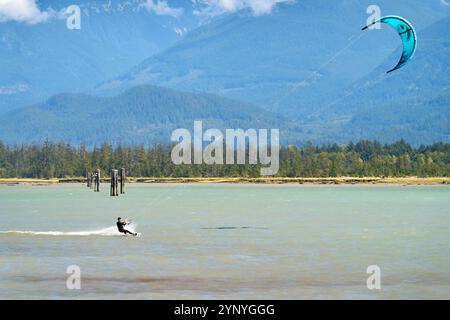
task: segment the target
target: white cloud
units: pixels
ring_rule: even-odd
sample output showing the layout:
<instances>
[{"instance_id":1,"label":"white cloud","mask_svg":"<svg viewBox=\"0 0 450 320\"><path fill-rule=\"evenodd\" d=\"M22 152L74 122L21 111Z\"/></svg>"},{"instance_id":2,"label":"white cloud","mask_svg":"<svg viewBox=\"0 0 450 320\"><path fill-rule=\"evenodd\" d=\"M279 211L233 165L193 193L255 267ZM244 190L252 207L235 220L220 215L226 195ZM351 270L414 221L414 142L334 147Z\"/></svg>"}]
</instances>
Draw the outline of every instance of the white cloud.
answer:
<instances>
[{"instance_id":1,"label":"white cloud","mask_svg":"<svg viewBox=\"0 0 450 320\"><path fill-rule=\"evenodd\" d=\"M24 92L28 90L28 86L24 84L18 84L20 85L6 86L0 86L0 95L12 95L17 93Z\"/></svg>"},{"instance_id":2,"label":"white cloud","mask_svg":"<svg viewBox=\"0 0 450 320\"><path fill-rule=\"evenodd\" d=\"M175 27L174 30L174 31L178 36L182 36L188 31L187 28L183 27L184 28L179 27Z\"/></svg>"},{"instance_id":3,"label":"white cloud","mask_svg":"<svg viewBox=\"0 0 450 320\"><path fill-rule=\"evenodd\" d=\"M182 15L183 13L183 8L171 8L166 0L147 0L146 2L141 5L142 6L146 8L148 12L157 14L158 15L165 15L174 17L178 17Z\"/></svg>"},{"instance_id":4,"label":"white cloud","mask_svg":"<svg viewBox=\"0 0 450 320\"><path fill-rule=\"evenodd\" d=\"M27 23L31 24L35 24L47 21L49 18L53 17L55 13L53 10L49 9L46 11L41 11L38 6L35 0L0 0L0 22L7 21L14 21Z\"/></svg>"},{"instance_id":5,"label":"white cloud","mask_svg":"<svg viewBox=\"0 0 450 320\"><path fill-rule=\"evenodd\" d=\"M195 11L196 14L213 16L220 15L226 13L235 12L240 10L247 9L251 10L253 14L259 16L259 15L270 14L276 6L277 4L282 3L292 2L295 0L192 0L194 5L199 8Z\"/></svg>"},{"instance_id":6,"label":"white cloud","mask_svg":"<svg viewBox=\"0 0 450 320\"><path fill-rule=\"evenodd\" d=\"M450 3L446 0L441 0L441 3L446 6L450 6Z\"/></svg>"}]
</instances>

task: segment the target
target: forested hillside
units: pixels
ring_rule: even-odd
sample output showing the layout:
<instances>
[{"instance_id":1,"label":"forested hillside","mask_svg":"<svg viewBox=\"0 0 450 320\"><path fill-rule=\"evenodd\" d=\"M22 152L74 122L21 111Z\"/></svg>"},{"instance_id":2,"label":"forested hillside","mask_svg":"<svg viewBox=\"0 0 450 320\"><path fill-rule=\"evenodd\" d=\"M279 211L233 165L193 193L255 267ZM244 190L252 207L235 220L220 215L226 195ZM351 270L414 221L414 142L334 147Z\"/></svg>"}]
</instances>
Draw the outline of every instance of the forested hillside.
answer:
<instances>
[{"instance_id":1,"label":"forested hillside","mask_svg":"<svg viewBox=\"0 0 450 320\"><path fill-rule=\"evenodd\" d=\"M13 111L0 118L0 139L9 143L42 143L47 139L51 141L63 141L75 145L83 143L89 146L107 141L112 144L132 145L161 143L169 144L172 131L177 128L185 128L192 130L194 120L202 120L205 127L209 127L221 129L228 128L273 128L286 127L289 121L285 118L252 105L209 94L186 93L169 89L151 86L139 86L129 90L122 94L115 97L97 97L85 94L62 94L54 96L44 103ZM290 132L286 132L285 137L291 136Z\"/></svg>"},{"instance_id":2,"label":"forested hillside","mask_svg":"<svg viewBox=\"0 0 450 320\"><path fill-rule=\"evenodd\" d=\"M16 147L8 146L0 142L0 178L15 177L40 178L85 176L87 172L99 168L104 172L109 172L113 168L126 167L129 176L140 177L256 177L260 176L260 165L174 165L170 159L171 147L159 145L152 147L135 146L131 147L119 146L113 147L106 143L90 149L84 146L72 147L64 143L51 143L47 142L40 146L31 145ZM435 177L450 176L450 144L441 143L415 148L403 141L387 145L383 145L375 141L361 141L355 144L315 146L310 143L300 149L294 146L282 147L280 154L280 169L277 176L284 177L325 177L356 176L399 177L406 176Z\"/></svg>"}]
</instances>

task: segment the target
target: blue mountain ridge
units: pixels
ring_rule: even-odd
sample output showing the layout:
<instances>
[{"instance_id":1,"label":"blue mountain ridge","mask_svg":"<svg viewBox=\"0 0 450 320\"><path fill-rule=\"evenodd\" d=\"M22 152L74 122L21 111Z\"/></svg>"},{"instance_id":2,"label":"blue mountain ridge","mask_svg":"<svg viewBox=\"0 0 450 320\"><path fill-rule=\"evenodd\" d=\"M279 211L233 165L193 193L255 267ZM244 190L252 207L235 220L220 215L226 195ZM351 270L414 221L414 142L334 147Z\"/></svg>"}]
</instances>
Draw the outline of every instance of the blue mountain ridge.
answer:
<instances>
[{"instance_id":1,"label":"blue mountain ridge","mask_svg":"<svg viewBox=\"0 0 450 320\"><path fill-rule=\"evenodd\" d=\"M193 120L207 120L208 125L224 128L280 128L282 132L282 143L343 143L360 139L376 139L386 143L402 139L414 144L449 141L449 88L448 77L450 44L447 36L450 25L447 8L439 1L380 1L383 11L407 16L418 29L419 48L416 56L406 67L387 76L384 72L397 63L400 52L398 35L388 28L361 33L360 29L366 20L365 9L369 2L348 0L344 1L305 0L294 4L280 5L272 15L255 17L243 12L224 16L194 30L168 49L147 59L122 76L103 83L89 94L69 94L57 95L43 103L7 113L0 122L0 139L12 143L40 142L46 138L74 143L98 144L106 140L115 143L168 143L171 129L192 126ZM122 127L121 130L111 132L110 128ZM120 117L125 117L123 123L119 122Z\"/></svg>"},{"instance_id":2,"label":"blue mountain ridge","mask_svg":"<svg viewBox=\"0 0 450 320\"><path fill-rule=\"evenodd\" d=\"M399 47L398 34L386 27L375 32L361 32L361 27L365 25L368 17L366 10L371 1L359 0L336 1L322 0L302 0L294 3L280 4L273 14L257 17L241 12L223 17L194 30L173 46L162 52L149 58L118 78L103 83L97 87L96 94L115 94L139 84L151 84L189 91L212 93L257 104L265 108L303 121L340 96L343 90L368 75ZM428 1L381 0L377 2L384 14L395 14L407 17L419 31L450 15L450 8L438 0ZM395 57L390 64L395 64L399 57Z\"/></svg>"},{"instance_id":3,"label":"blue mountain ridge","mask_svg":"<svg viewBox=\"0 0 450 320\"><path fill-rule=\"evenodd\" d=\"M61 0L42 0L37 3L43 12L50 8L57 12L70 5L77 4L81 9L81 30L67 30L65 19L54 19L34 25L14 22L0 22L0 114L16 108L43 101L52 95L62 92L87 92L98 83L124 72L147 57L159 52L176 42L181 37L175 33L176 28L183 29L192 29L198 25L198 19L187 10L185 14L176 18L148 13L144 8L139 8L140 1L132 0L127 1ZM175 6L183 4L187 6L186 1L170 1Z\"/></svg>"},{"instance_id":4,"label":"blue mountain ridge","mask_svg":"<svg viewBox=\"0 0 450 320\"><path fill-rule=\"evenodd\" d=\"M104 142L126 145L141 144L154 144L158 143L169 144L172 131L178 128L192 129L195 120L203 120L205 128L218 128L222 130L229 128L277 128L289 121L282 117L252 105L209 94L204 94L181 92L154 86L144 85L135 87L113 97L97 97L86 94L74 94L70 93L55 95L43 103L11 111L0 118L0 140L15 144L41 143L47 139L51 141L62 141L76 145L82 143L88 146L98 145ZM294 132L286 132L285 137L292 136Z\"/></svg>"}]
</instances>

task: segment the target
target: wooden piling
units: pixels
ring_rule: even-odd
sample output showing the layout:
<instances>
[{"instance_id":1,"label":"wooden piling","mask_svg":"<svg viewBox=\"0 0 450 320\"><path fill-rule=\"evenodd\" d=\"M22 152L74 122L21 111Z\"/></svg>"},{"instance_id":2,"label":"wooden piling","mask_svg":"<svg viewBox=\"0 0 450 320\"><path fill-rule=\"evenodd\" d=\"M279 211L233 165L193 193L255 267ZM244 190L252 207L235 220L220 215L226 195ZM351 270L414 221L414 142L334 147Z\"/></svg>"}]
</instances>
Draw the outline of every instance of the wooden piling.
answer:
<instances>
[{"instance_id":1,"label":"wooden piling","mask_svg":"<svg viewBox=\"0 0 450 320\"><path fill-rule=\"evenodd\" d=\"M100 186L100 169L97 169L94 174L95 175L94 178L94 192L99 192Z\"/></svg>"},{"instance_id":2,"label":"wooden piling","mask_svg":"<svg viewBox=\"0 0 450 320\"><path fill-rule=\"evenodd\" d=\"M86 184L89 189L91 186L91 173L89 172L87 172L86 177Z\"/></svg>"},{"instance_id":3,"label":"wooden piling","mask_svg":"<svg viewBox=\"0 0 450 320\"><path fill-rule=\"evenodd\" d=\"M125 187L126 177L126 173L125 168L121 168L120 171L120 194L125 194Z\"/></svg>"},{"instance_id":4,"label":"wooden piling","mask_svg":"<svg viewBox=\"0 0 450 320\"><path fill-rule=\"evenodd\" d=\"M118 170L114 169L111 172L111 180L110 195L113 196L118 196Z\"/></svg>"}]
</instances>

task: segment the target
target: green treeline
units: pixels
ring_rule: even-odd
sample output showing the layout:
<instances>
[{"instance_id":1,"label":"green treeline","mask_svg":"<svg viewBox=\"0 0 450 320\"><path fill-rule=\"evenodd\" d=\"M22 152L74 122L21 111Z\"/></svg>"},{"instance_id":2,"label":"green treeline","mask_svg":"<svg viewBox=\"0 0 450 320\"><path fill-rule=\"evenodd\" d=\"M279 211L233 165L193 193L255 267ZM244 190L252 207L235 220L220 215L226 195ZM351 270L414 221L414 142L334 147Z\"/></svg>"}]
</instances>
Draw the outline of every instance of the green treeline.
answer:
<instances>
[{"instance_id":1,"label":"green treeline","mask_svg":"<svg viewBox=\"0 0 450 320\"><path fill-rule=\"evenodd\" d=\"M0 142L0 178L58 178L80 176L85 176L87 171L92 171L97 168L109 173L111 168L126 167L128 176L141 177L260 177L260 165L174 165L170 158L171 147L159 145L153 147L135 146L113 146L106 144L89 149L82 145L76 147L63 143L54 143L46 142L41 145L9 146ZM385 145L375 141L361 141L355 144L315 146L309 143L302 147L289 146L280 148L280 167L277 177L330 177L349 176L362 177L366 176L389 177L415 176L426 177L450 177L450 143L440 143L416 148L402 141Z\"/></svg>"}]
</instances>

